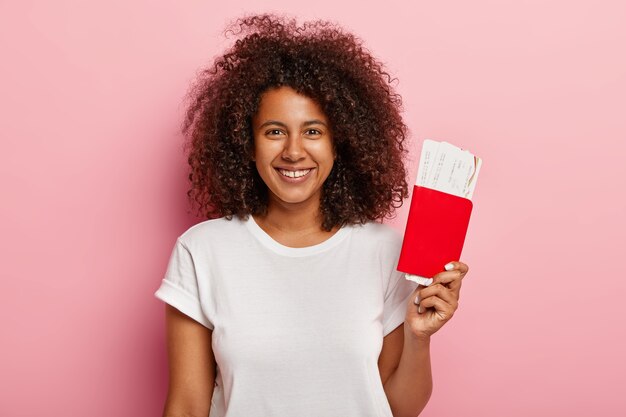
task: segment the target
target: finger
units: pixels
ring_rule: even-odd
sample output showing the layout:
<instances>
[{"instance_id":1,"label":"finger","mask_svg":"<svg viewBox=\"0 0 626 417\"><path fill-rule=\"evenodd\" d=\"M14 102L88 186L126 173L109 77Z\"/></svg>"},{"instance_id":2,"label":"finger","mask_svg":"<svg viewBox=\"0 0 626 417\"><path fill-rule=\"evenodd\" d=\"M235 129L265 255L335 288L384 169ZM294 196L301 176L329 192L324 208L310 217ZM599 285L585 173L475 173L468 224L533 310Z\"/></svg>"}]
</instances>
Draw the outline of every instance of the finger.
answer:
<instances>
[{"instance_id":1,"label":"finger","mask_svg":"<svg viewBox=\"0 0 626 417\"><path fill-rule=\"evenodd\" d=\"M412 294L409 298L411 299L412 297L414 305L415 304L418 305L420 301L420 297L419 294L422 289L427 288L419 283L416 288Z\"/></svg>"},{"instance_id":2,"label":"finger","mask_svg":"<svg viewBox=\"0 0 626 417\"><path fill-rule=\"evenodd\" d=\"M433 284L439 283L444 285L454 291L457 296L460 294L460 291L463 275L460 270L452 270L450 271L444 271L437 274L433 277Z\"/></svg>"},{"instance_id":3,"label":"finger","mask_svg":"<svg viewBox=\"0 0 626 417\"><path fill-rule=\"evenodd\" d=\"M470 270L469 269L468 265L462 262L458 261L452 261L448 263L447 263L444 268L447 271L456 270L460 270L463 275L468 274L466 273Z\"/></svg>"},{"instance_id":4,"label":"finger","mask_svg":"<svg viewBox=\"0 0 626 417\"><path fill-rule=\"evenodd\" d=\"M438 297L442 299L442 300L456 308L458 304L458 298L454 292L443 285L439 283L433 284L419 291L419 304L423 300L425 300L431 297Z\"/></svg>"},{"instance_id":5,"label":"finger","mask_svg":"<svg viewBox=\"0 0 626 417\"><path fill-rule=\"evenodd\" d=\"M448 320L454 315L455 308L440 298L435 296L431 296L421 301L419 308L422 314L424 313L426 308L434 308L438 316L444 321Z\"/></svg>"}]
</instances>

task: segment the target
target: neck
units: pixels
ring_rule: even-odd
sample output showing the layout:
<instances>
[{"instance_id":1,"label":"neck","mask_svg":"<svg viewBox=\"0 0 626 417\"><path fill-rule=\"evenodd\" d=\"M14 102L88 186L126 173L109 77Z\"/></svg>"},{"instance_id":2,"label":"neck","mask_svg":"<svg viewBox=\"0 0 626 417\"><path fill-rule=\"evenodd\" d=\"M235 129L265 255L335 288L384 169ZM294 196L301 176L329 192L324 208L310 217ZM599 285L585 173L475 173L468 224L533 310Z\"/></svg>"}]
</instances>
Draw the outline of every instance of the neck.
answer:
<instances>
[{"instance_id":1,"label":"neck","mask_svg":"<svg viewBox=\"0 0 626 417\"><path fill-rule=\"evenodd\" d=\"M287 204L282 202L272 201L269 202L267 212L264 216L259 216L265 225L271 227L272 229L287 233L291 233L307 231L321 231L323 219L319 209L319 199L316 201L304 202L296 204Z\"/></svg>"},{"instance_id":2,"label":"neck","mask_svg":"<svg viewBox=\"0 0 626 417\"><path fill-rule=\"evenodd\" d=\"M285 203L278 200L270 200L266 214L262 216L253 216L256 223L273 239L283 245L294 248L311 246L321 243L336 233L340 228L336 226L330 231L326 231L321 228L323 221L320 211L320 198L314 198L309 202L305 201L297 204Z\"/></svg>"}]
</instances>

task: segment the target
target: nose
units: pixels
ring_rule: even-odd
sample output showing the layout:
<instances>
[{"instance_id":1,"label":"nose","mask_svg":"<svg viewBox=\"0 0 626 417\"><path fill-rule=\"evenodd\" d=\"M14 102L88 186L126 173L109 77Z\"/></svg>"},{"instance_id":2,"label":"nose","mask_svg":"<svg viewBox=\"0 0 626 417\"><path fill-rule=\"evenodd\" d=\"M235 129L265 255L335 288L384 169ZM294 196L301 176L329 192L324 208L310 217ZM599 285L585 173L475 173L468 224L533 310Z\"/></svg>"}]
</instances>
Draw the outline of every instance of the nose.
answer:
<instances>
[{"instance_id":1,"label":"nose","mask_svg":"<svg viewBox=\"0 0 626 417\"><path fill-rule=\"evenodd\" d=\"M291 161L297 161L305 157L305 150L303 146L302 138L296 135L291 135L286 140L282 155L283 159Z\"/></svg>"}]
</instances>

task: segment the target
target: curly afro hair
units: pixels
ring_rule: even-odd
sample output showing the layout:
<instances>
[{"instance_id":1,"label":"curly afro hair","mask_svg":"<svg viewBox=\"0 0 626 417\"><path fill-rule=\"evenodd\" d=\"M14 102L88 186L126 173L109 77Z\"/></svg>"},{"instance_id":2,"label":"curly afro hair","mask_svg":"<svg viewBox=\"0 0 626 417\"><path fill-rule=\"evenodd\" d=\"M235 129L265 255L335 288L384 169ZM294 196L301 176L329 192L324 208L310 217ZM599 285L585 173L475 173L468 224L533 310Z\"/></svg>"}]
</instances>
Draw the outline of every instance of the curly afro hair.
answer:
<instances>
[{"instance_id":1,"label":"curly afro hair","mask_svg":"<svg viewBox=\"0 0 626 417\"><path fill-rule=\"evenodd\" d=\"M268 190L258 173L252 159L254 147L251 119L257 111L262 93L275 87L286 86L318 102L330 122L337 156L331 172L323 186L320 207L323 230L329 231L334 227L390 218L408 195L404 158L407 151L403 145L408 131L401 117L402 99L391 87L392 79L380 63L362 45L362 41L334 24L324 21L314 21L298 26L295 20L268 14L241 17L225 31L239 36L234 45L199 74L188 95L190 101L181 130L187 137L190 188L186 194L192 203L198 203L198 212L209 218L237 216L245 220L249 214L265 214L268 202Z\"/></svg>"}]
</instances>

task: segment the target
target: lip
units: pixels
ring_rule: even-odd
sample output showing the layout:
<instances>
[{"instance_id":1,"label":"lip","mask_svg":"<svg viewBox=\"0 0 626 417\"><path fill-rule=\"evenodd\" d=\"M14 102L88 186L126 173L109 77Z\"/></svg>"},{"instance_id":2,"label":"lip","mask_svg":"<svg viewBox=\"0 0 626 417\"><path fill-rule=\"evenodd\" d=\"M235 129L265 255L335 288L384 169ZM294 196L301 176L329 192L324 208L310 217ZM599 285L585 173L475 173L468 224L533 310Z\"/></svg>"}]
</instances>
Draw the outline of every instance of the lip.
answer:
<instances>
[{"instance_id":1,"label":"lip","mask_svg":"<svg viewBox=\"0 0 626 417\"><path fill-rule=\"evenodd\" d=\"M277 169L281 169L291 171L305 170L309 169L313 169L315 167L303 167L285 166L276 166L273 168Z\"/></svg>"},{"instance_id":2,"label":"lip","mask_svg":"<svg viewBox=\"0 0 626 417\"><path fill-rule=\"evenodd\" d=\"M301 168L295 169L292 167L287 168L285 167L276 167L275 169L278 176L285 182L292 184L298 184L304 182L310 178L312 173L316 168ZM279 169L288 170L288 171L309 170L307 174L301 177L295 178L287 177L283 175L279 172Z\"/></svg>"}]
</instances>

